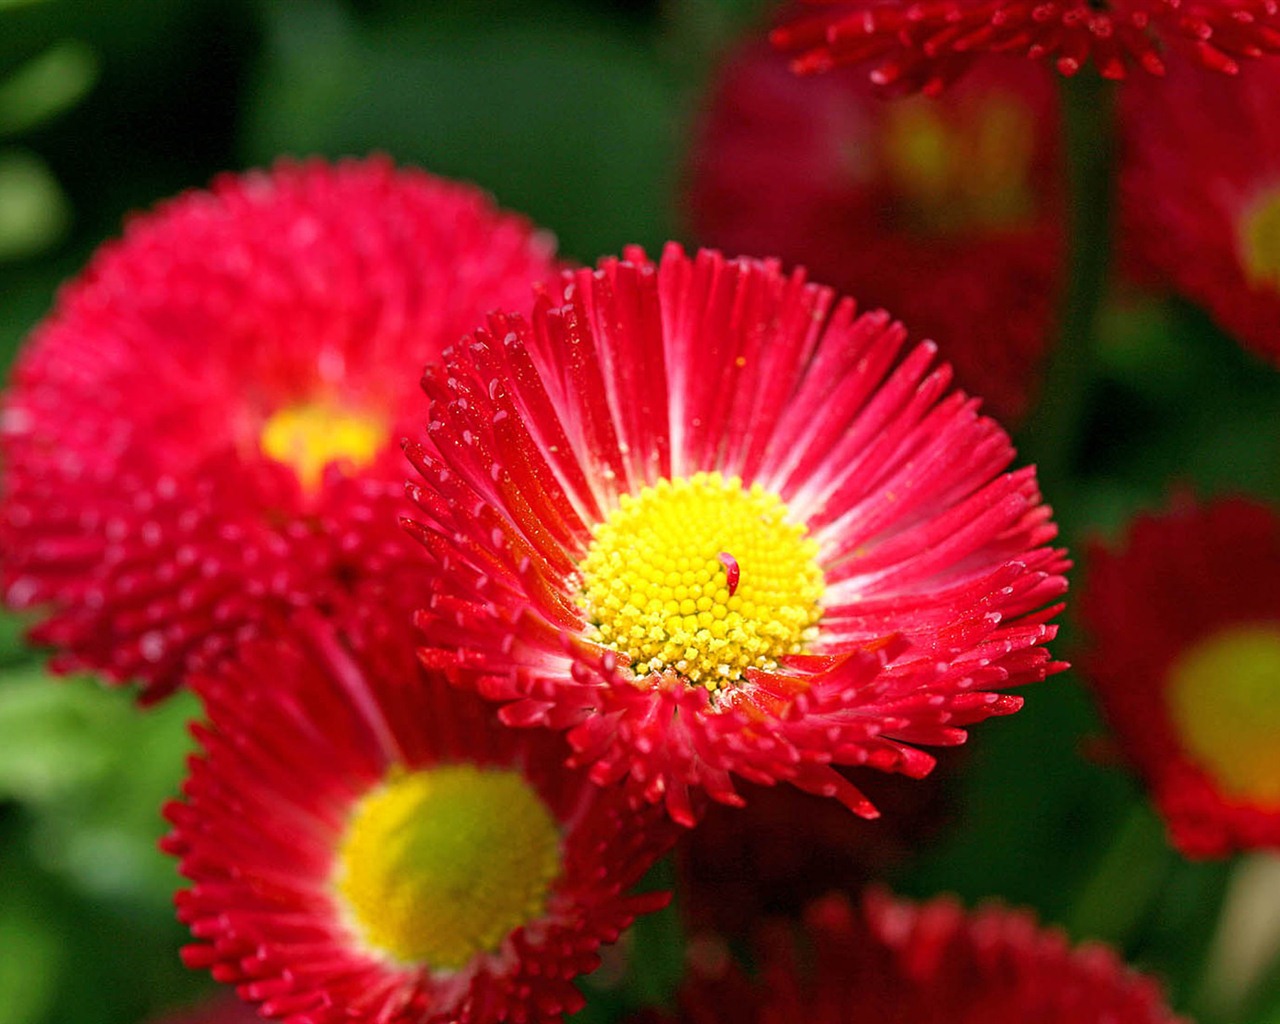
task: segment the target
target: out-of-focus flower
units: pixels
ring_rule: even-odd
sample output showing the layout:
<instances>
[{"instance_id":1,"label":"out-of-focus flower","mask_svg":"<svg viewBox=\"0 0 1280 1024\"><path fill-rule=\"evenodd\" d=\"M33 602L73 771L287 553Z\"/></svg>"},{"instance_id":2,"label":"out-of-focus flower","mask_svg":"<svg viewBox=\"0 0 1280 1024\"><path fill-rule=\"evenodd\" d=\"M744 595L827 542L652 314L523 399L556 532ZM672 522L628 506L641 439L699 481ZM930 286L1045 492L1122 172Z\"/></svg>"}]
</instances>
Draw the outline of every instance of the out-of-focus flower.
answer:
<instances>
[{"instance_id":1,"label":"out-of-focus flower","mask_svg":"<svg viewBox=\"0 0 1280 1024\"><path fill-rule=\"evenodd\" d=\"M697 790L727 804L741 803L731 776L762 784L787 781L872 817L871 803L832 766L857 764L921 777L934 761L914 745L962 743L965 725L1018 708L1021 699L992 691L1043 678L1058 667L1045 651L1066 562L1031 469L1006 471L1015 454L1004 431L951 383L927 342L902 355L907 332L882 312L857 316L853 304L770 261L732 260L706 250L691 258L672 244L656 266L639 251L566 276L536 305L531 323L499 316L423 376L432 407L426 442L408 447L423 479L415 494L424 516L415 529L433 560L431 604L418 616L428 642L421 657L459 683L501 703L507 724L567 730L575 758L602 785L625 777L640 799L664 802L675 820L692 825Z\"/></svg>"},{"instance_id":2,"label":"out-of-focus flower","mask_svg":"<svg viewBox=\"0 0 1280 1024\"><path fill-rule=\"evenodd\" d=\"M771 34L777 47L797 54L792 67L802 73L822 72L840 64L871 64L870 78L878 84L937 92L984 54L1004 53L1050 62L1062 75L1072 76L1090 61L1106 79L1123 79L1136 69L1158 76L1165 72L1167 50L1184 51L1202 67L1232 75L1239 73L1240 62L1280 52L1280 7L1272 0L925 0L802 0L815 11L806 10Z\"/></svg>"},{"instance_id":3,"label":"out-of-focus flower","mask_svg":"<svg viewBox=\"0 0 1280 1024\"><path fill-rule=\"evenodd\" d=\"M681 992L678 1021L684 1024L773 1024L784 1021L830 1024L851 1021L878 1021L911 1024L1179 1024L1154 980L1127 969L1110 948L1095 944L1072 948L1062 933L1040 927L1031 913L992 905L969 913L951 899L943 898L917 905L872 891L856 909L840 896L815 902L807 911L801 943L787 928L775 927L762 933L755 980L712 947L697 951L692 975Z\"/></svg>"},{"instance_id":4,"label":"out-of-focus flower","mask_svg":"<svg viewBox=\"0 0 1280 1024\"><path fill-rule=\"evenodd\" d=\"M1126 757L1145 780L1177 846L1190 856L1220 856L1242 847L1280 847L1280 517L1262 504L1236 497L1198 506L1182 498L1164 515L1138 517L1119 551L1092 548L1082 614L1093 639L1085 673Z\"/></svg>"},{"instance_id":5,"label":"out-of-focus flower","mask_svg":"<svg viewBox=\"0 0 1280 1024\"><path fill-rule=\"evenodd\" d=\"M196 731L205 754L193 761L183 800L166 809L175 827L164 843L193 885L178 895L178 913L198 941L183 951L189 966L207 968L267 1016L298 1024L418 1024L425 1021L555 1020L583 1005L572 979L595 968L601 943L612 942L636 915L662 907L667 893L625 894L675 838L660 809L631 810L621 788L603 789L562 767L566 752L560 737L515 732L496 724L486 703L424 673L415 658L411 628L367 608L357 623L339 629L307 616L288 637L252 641L216 675L193 683L206 705L209 723Z\"/></svg>"},{"instance_id":6,"label":"out-of-focus flower","mask_svg":"<svg viewBox=\"0 0 1280 1024\"><path fill-rule=\"evenodd\" d=\"M1121 94L1123 156L1120 172L1122 239L1134 268L1157 281L1166 283L1192 301L1204 307L1224 329L1274 364L1280 365L1280 102L1280 61L1251 66L1236 80L1201 75L1185 62L1172 63L1166 80L1133 82Z\"/></svg>"},{"instance_id":7,"label":"out-of-focus flower","mask_svg":"<svg viewBox=\"0 0 1280 1024\"><path fill-rule=\"evenodd\" d=\"M1054 332L1065 261L1064 209L1058 155L1058 104L1052 76L1039 66L1006 58L987 61L940 98L885 99L859 74L845 69L819 78L797 78L779 55L756 43L730 61L708 106L693 154L688 202L692 226L701 240L731 252L767 252L808 267L815 276L870 303L891 310L923 336L935 338L962 385L983 397L987 409L1009 424L1027 412L1046 349Z\"/></svg>"},{"instance_id":8,"label":"out-of-focus flower","mask_svg":"<svg viewBox=\"0 0 1280 1024\"><path fill-rule=\"evenodd\" d=\"M834 890L855 893L890 870L899 870L937 838L951 817L946 790L963 758L956 750L940 759L942 768L923 780L863 771L855 781L883 814L875 823L852 816L839 803L784 787L741 786L746 807L709 806L702 821L678 843L679 910L691 931L745 935L765 916L796 915L809 902Z\"/></svg>"},{"instance_id":9,"label":"out-of-focus flower","mask_svg":"<svg viewBox=\"0 0 1280 1024\"><path fill-rule=\"evenodd\" d=\"M237 643L302 606L336 606L361 587L393 600L399 567L423 568L394 523L402 489L400 436L412 430L416 377L423 363L476 324L489 308L524 304L533 281L554 271L549 242L521 218L498 211L481 191L375 161L292 164L217 180L210 191L189 193L129 222L122 240L104 246L81 276L69 285L20 358L4 403L0 451L4 466L0 519L0 571L7 603L45 615L33 636L56 649L55 669L96 668L115 680L141 679L154 699L179 684L185 672L211 667Z\"/></svg>"}]
</instances>

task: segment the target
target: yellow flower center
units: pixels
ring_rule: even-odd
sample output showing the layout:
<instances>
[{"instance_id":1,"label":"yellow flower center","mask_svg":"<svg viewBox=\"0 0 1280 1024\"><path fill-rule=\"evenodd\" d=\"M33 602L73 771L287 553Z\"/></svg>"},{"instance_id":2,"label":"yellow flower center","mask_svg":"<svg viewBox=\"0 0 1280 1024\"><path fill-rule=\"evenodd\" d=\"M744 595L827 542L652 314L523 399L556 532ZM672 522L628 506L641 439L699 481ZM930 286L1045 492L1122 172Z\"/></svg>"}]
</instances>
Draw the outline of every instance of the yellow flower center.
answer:
<instances>
[{"instance_id":1,"label":"yellow flower center","mask_svg":"<svg viewBox=\"0 0 1280 1024\"><path fill-rule=\"evenodd\" d=\"M1268 193L1248 210L1242 224L1242 263L1247 278L1253 285L1280 290L1280 187Z\"/></svg>"},{"instance_id":2,"label":"yellow flower center","mask_svg":"<svg viewBox=\"0 0 1280 1024\"><path fill-rule=\"evenodd\" d=\"M351 815L339 853L335 887L365 945L394 961L445 970L463 967L477 954L496 950L506 935L542 914L550 887L561 867L560 836L556 821L526 780L518 772L461 765L392 773L384 784L364 796Z\"/></svg>"},{"instance_id":3,"label":"yellow flower center","mask_svg":"<svg viewBox=\"0 0 1280 1024\"><path fill-rule=\"evenodd\" d=\"M960 110L944 107L929 97L916 97L891 103L882 144L889 177L903 196L906 215L919 229L935 234L981 227L988 229L1016 226L1034 214L1035 202L1030 183L1036 128L1030 110L1014 97L989 93Z\"/></svg>"},{"instance_id":4,"label":"yellow flower center","mask_svg":"<svg viewBox=\"0 0 1280 1024\"><path fill-rule=\"evenodd\" d=\"M367 414L353 414L323 403L301 403L282 408L268 418L260 434L260 446L263 454L294 469L305 491L314 491L321 481L325 467L332 462L342 462L357 470L369 465L386 441L386 428L378 419Z\"/></svg>"},{"instance_id":5,"label":"yellow flower center","mask_svg":"<svg viewBox=\"0 0 1280 1024\"><path fill-rule=\"evenodd\" d=\"M1193 759L1215 778L1226 795L1269 805L1280 805L1280 625L1237 626L1212 635L1185 651L1173 664L1169 678L1170 712L1174 725Z\"/></svg>"},{"instance_id":6,"label":"yellow flower center","mask_svg":"<svg viewBox=\"0 0 1280 1024\"><path fill-rule=\"evenodd\" d=\"M711 690L739 681L748 668L774 669L780 656L798 652L821 614L818 602L824 591L824 577L816 559L818 546L802 525L789 522L786 504L757 484L746 490L739 479L701 472L689 478L663 481L622 498L619 507L593 529L593 540L581 567L584 585L581 603L593 627L593 639L628 656L635 676L670 670Z\"/></svg>"}]
</instances>

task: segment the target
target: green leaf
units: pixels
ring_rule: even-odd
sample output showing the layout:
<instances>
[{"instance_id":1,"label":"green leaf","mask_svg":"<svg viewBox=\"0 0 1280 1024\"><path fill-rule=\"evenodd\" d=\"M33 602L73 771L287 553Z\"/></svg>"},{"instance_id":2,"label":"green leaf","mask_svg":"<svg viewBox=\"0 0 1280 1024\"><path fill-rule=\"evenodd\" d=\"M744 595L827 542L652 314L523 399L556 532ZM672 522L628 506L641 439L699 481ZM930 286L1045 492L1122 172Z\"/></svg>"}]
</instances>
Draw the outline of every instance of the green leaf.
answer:
<instances>
[{"instance_id":1,"label":"green leaf","mask_svg":"<svg viewBox=\"0 0 1280 1024\"><path fill-rule=\"evenodd\" d=\"M63 237L71 221L70 206L60 186L42 159L33 153L22 149L10 149L0 153L0 261L14 260L29 257L49 248Z\"/></svg>"},{"instance_id":2,"label":"green leaf","mask_svg":"<svg viewBox=\"0 0 1280 1024\"><path fill-rule=\"evenodd\" d=\"M118 703L107 694L73 681L52 680L38 665L5 672L0 678L0 797L38 805L65 799L82 787L100 779L118 757L116 742L122 720Z\"/></svg>"},{"instance_id":3,"label":"green leaf","mask_svg":"<svg viewBox=\"0 0 1280 1024\"><path fill-rule=\"evenodd\" d=\"M0 84L0 134L14 134L25 131L54 117L77 104L93 86L98 77L99 61L94 49L81 41L68 39L60 42L30 60Z\"/></svg>"},{"instance_id":4,"label":"green leaf","mask_svg":"<svg viewBox=\"0 0 1280 1024\"><path fill-rule=\"evenodd\" d=\"M54 920L40 908L26 905L9 877L2 876L7 895L0 904L0 963L0 1024L26 1024L41 1017L52 1000L64 962Z\"/></svg>"},{"instance_id":5,"label":"green leaf","mask_svg":"<svg viewBox=\"0 0 1280 1024\"><path fill-rule=\"evenodd\" d=\"M50 680L38 668L7 673L0 682L0 795L21 802L33 815L33 839L36 855L44 866L73 880L80 888L105 896L126 896L156 903L167 902L175 880L174 865L155 848L166 827L159 812L164 801L176 795L191 745L186 725L198 710L194 697L183 692L156 708L142 710L134 705L132 692L106 689L91 679Z\"/></svg>"},{"instance_id":6,"label":"green leaf","mask_svg":"<svg viewBox=\"0 0 1280 1024\"><path fill-rule=\"evenodd\" d=\"M400 21L392 32L355 23L333 4L282 2L273 4L268 63L255 107L249 111L252 160L265 162L281 151L338 155L381 150L440 174L473 180L496 193L502 204L522 211L557 233L566 254L586 261L635 241L655 248L671 236L680 120L675 114L675 93L653 38L638 38L605 19L554 16L558 5L548 4L548 16L516 15L467 20L449 16L448 5L424 5L419 19Z\"/></svg>"}]
</instances>

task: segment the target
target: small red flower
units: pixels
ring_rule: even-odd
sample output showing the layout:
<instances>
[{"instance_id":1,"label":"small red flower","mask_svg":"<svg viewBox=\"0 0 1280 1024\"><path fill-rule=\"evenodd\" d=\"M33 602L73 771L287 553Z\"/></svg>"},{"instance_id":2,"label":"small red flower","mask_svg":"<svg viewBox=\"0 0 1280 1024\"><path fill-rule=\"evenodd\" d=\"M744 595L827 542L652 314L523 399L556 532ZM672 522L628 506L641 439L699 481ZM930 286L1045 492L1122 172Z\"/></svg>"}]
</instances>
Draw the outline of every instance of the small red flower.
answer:
<instances>
[{"instance_id":1,"label":"small red flower","mask_svg":"<svg viewBox=\"0 0 1280 1024\"><path fill-rule=\"evenodd\" d=\"M984 53L1005 53L1049 62L1063 75L1072 76L1090 61L1106 79L1124 79L1134 70L1163 75L1167 50L1187 51L1202 67L1233 75L1239 72L1240 62L1280 52L1280 6L1273 0L932 0L802 0L822 13L805 14L773 32L775 45L798 54L793 66L797 71L811 73L850 63L872 63L871 79L879 84L938 91Z\"/></svg>"},{"instance_id":2,"label":"small red flower","mask_svg":"<svg viewBox=\"0 0 1280 1024\"><path fill-rule=\"evenodd\" d=\"M1091 548L1087 584L1081 608L1093 642L1084 670L1124 754L1145 780L1176 844L1189 857L1223 856L1238 848L1280 847L1280 518L1266 506L1238 497L1198 506L1183 498L1167 514L1138 517L1119 551Z\"/></svg>"},{"instance_id":3,"label":"small red flower","mask_svg":"<svg viewBox=\"0 0 1280 1024\"><path fill-rule=\"evenodd\" d=\"M215 676L197 678L193 685L207 707L208 723L195 729L204 753L193 760L183 800L165 810L175 827L164 844L193 886L178 894L178 912L197 940L182 953L188 966L208 969L267 1017L295 1024L428 1024L434 1022L558 1021L584 1002L571 980L597 967L600 944L614 941L636 916L663 906L668 893L624 894L671 844L674 830L657 810L632 811L621 789L604 790L562 768L563 742L556 736L517 733L494 722L485 703L421 672L408 629L372 611L354 626L336 628L305 616L295 631L277 640L252 641Z\"/></svg>"},{"instance_id":4,"label":"small red flower","mask_svg":"<svg viewBox=\"0 0 1280 1024\"><path fill-rule=\"evenodd\" d=\"M763 933L754 981L722 953L703 949L679 998L681 1012L673 1019L684 1024L772 1024L786 1020L814 1024L873 1021L913 1024L1183 1024L1168 1008L1156 981L1127 969L1111 949L1096 943L1072 948L1063 933L1038 926L1032 913L991 905L969 913L949 898L914 904L871 891L857 910L840 896L817 901L807 911L801 944L788 930L776 928Z\"/></svg>"},{"instance_id":5,"label":"small red flower","mask_svg":"<svg viewBox=\"0 0 1280 1024\"><path fill-rule=\"evenodd\" d=\"M1280 147L1275 138L1280 120L1280 63L1269 62L1248 68L1238 79L1227 81L1197 74L1186 62L1171 63L1167 79L1161 83L1133 82L1121 95L1123 155L1120 174L1123 227L1121 237L1135 266L1205 308L1223 328L1273 364L1280 365Z\"/></svg>"},{"instance_id":6,"label":"small red flower","mask_svg":"<svg viewBox=\"0 0 1280 1024\"><path fill-rule=\"evenodd\" d=\"M702 241L731 252L769 252L808 269L818 278L900 315L918 333L936 340L962 386L983 397L986 408L1007 424L1021 419L1032 402L1045 353L1054 335L1065 263L1064 208L1058 149L1059 111L1054 81L1042 67L1005 58L986 61L944 95L886 101L858 72L846 68L814 79L791 75L782 57L755 43L731 60L711 97L693 151L688 203L693 229Z\"/></svg>"},{"instance_id":7,"label":"small red flower","mask_svg":"<svg viewBox=\"0 0 1280 1024\"><path fill-rule=\"evenodd\" d=\"M56 649L55 669L98 668L113 680L142 679L151 699L170 691L189 671L211 667L239 642L306 605L336 606L364 586L381 601L399 593L395 572L422 568L393 521L402 496L399 440L416 425L413 396L418 369L475 324L488 308L523 304L533 281L554 271L549 242L522 219L499 211L477 189L375 161L291 164L216 180L210 191L189 193L129 222L123 239L104 245L82 275L68 286L21 356L4 402L0 449L4 467L0 519L0 577L9 606L37 609L43 617L34 638Z\"/></svg>"},{"instance_id":8,"label":"small red flower","mask_svg":"<svg viewBox=\"0 0 1280 1024\"><path fill-rule=\"evenodd\" d=\"M853 304L770 261L728 260L709 250L691 258L673 244L656 266L637 250L563 278L535 307L532 322L498 316L423 376L431 407L427 440L407 448L423 479L411 490L424 515L412 528L430 553L432 599L419 617L426 639L424 662L504 706L507 724L566 729L575 757L601 785L626 777L640 799L665 803L674 819L692 825L696 790L738 805L732 775L763 785L785 780L872 817L871 803L832 765L863 765L920 777L934 764L916 745L962 743L965 725L1017 709L1020 699L993 691L1042 678L1059 667L1045 651L1066 564L1031 470L1006 471L1015 453L1003 431L950 383L928 342L902 355L907 332L882 312L856 316ZM722 553L730 553L739 573L733 594Z\"/></svg>"}]
</instances>

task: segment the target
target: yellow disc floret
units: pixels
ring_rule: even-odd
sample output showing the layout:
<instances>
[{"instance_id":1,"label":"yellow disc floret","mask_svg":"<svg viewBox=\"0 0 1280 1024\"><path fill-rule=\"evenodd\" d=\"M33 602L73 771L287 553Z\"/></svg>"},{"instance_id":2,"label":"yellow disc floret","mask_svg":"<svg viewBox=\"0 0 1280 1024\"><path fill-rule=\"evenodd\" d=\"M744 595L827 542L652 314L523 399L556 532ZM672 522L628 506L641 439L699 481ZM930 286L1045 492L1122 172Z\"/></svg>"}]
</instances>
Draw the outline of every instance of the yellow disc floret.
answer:
<instances>
[{"instance_id":1,"label":"yellow disc floret","mask_svg":"<svg viewBox=\"0 0 1280 1024\"><path fill-rule=\"evenodd\" d=\"M260 436L260 446L263 454L294 469L305 490L313 491L321 481L324 469L330 462L342 462L358 470L370 463L386 441L386 428L378 419L366 414L353 414L323 403L302 403L281 408L267 419Z\"/></svg>"},{"instance_id":2,"label":"yellow disc floret","mask_svg":"<svg viewBox=\"0 0 1280 1024\"><path fill-rule=\"evenodd\" d=\"M561 865L560 836L555 819L521 774L506 770L482 770L469 764L395 773L363 798L352 812L340 850L335 881L337 892L365 945L396 962L446 970L463 967L477 954L496 950L506 935L540 915Z\"/></svg>"},{"instance_id":3,"label":"yellow disc floret","mask_svg":"<svg viewBox=\"0 0 1280 1024\"><path fill-rule=\"evenodd\" d=\"M1031 187L1035 132L1034 114L1017 97L991 93L958 110L943 108L932 98L914 97L889 106L882 146L887 175L906 200L905 209L914 224L929 233L1015 227L1028 221L1035 215L1035 200Z\"/></svg>"},{"instance_id":4,"label":"yellow disc floret","mask_svg":"<svg viewBox=\"0 0 1280 1024\"><path fill-rule=\"evenodd\" d=\"M1241 225L1241 258L1246 276L1253 285L1280 291L1280 188L1269 193L1247 211Z\"/></svg>"},{"instance_id":5,"label":"yellow disc floret","mask_svg":"<svg viewBox=\"0 0 1280 1024\"><path fill-rule=\"evenodd\" d=\"M798 653L819 616L825 580L817 561L818 547L803 525L789 522L786 504L757 484L745 489L739 479L701 472L689 478L662 481L635 494L622 496L619 507L593 529L593 541L581 566L584 587L581 602L591 624L594 640L628 655L636 677L669 670L713 690L740 680L748 668L774 668L781 655Z\"/></svg>"},{"instance_id":6,"label":"yellow disc floret","mask_svg":"<svg viewBox=\"0 0 1280 1024\"><path fill-rule=\"evenodd\" d=\"M1186 748L1196 762L1216 779L1226 795L1280 807L1280 625L1251 625L1223 630L1192 646L1175 661L1169 674L1169 703L1171 718Z\"/></svg>"}]
</instances>

